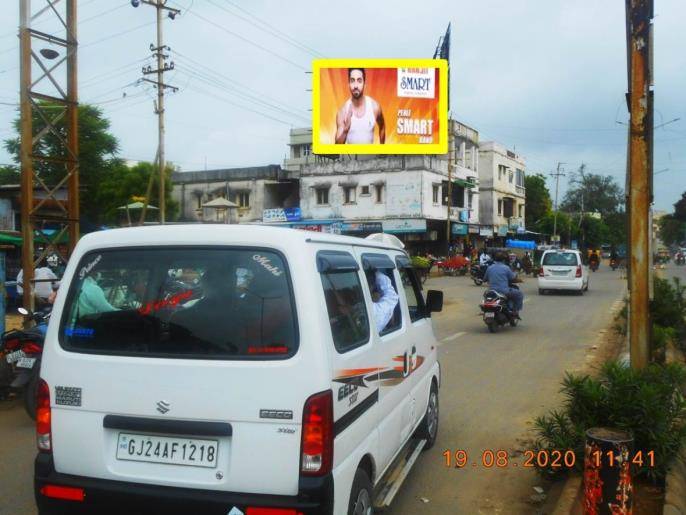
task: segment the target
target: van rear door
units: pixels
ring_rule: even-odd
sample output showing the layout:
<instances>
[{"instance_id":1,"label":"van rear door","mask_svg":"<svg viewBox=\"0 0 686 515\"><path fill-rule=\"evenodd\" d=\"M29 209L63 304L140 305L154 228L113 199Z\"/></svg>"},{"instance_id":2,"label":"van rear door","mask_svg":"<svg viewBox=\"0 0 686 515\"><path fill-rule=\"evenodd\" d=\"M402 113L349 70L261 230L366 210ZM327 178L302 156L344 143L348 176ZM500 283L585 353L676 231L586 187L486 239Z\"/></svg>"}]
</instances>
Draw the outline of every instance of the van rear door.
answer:
<instances>
[{"instance_id":1,"label":"van rear door","mask_svg":"<svg viewBox=\"0 0 686 515\"><path fill-rule=\"evenodd\" d=\"M293 292L285 258L275 250L242 247L226 248L154 248L108 250L84 255L73 277L61 317L58 339L60 346L51 345L43 376L51 388L53 449L56 470L61 473L115 480L244 492L292 495L297 494L300 463L300 434L303 404L309 392L295 380L303 361L295 358L299 341Z\"/></svg>"}]
</instances>

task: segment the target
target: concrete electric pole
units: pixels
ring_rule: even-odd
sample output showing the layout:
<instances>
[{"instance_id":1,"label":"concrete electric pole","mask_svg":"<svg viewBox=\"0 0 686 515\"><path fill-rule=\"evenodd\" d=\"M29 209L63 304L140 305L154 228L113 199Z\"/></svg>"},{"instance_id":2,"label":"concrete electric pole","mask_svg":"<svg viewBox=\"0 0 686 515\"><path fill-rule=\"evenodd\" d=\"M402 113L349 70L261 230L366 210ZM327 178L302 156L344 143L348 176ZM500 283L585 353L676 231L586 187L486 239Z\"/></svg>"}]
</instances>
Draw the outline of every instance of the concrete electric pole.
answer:
<instances>
[{"instance_id":1,"label":"concrete electric pole","mask_svg":"<svg viewBox=\"0 0 686 515\"><path fill-rule=\"evenodd\" d=\"M168 0L132 0L132 6L137 7L142 3L156 7L157 45L150 44L150 50L157 61L157 70L149 66L142 68L143 75L158 75L156 80L146 78L142 79L151 83L157 88L158 96L154 112L158 115L158 142L157 157L159 184L159 205L160 223L165 223L166 214L165 189L165 125L164 116L165 112L164 103L165 90L169 89L175 93L179 89L164 83L164 72L174 70L174 62L167 64L166 61L170 56L164 52L171 49L163 43L163 31L164 11L172 21L179 14L181 10L166 6ZM142 214L142 223L144 220L144 214L149 198L146 196Z\"/></svg>"},{"instance_id":2,"label":"concrete electric pole","mask_svg":"<svg viewBox=\"0 0 686 515\"><path fill-rule=\"evenodd\" d=\"M452 120L449 119L448 126L449 134L448 173L447 196L447 214L446 237L447 242L446 251L446 256L449 256L450 244L452 238L451 229L451 219L452 197L452 175L454 163L454 134Z\"/></svg>"},{"instance_id":3,"label":"concrete electric pole","mask_svg":"<svg viewBox=\"0 0 686 515\"><path fill-rule=\"evenodd\" d=\"M629 138L628 177L629 253L629 288L630 292L629 315L629 337L631 366L637 370L649 364L651 327L649 307L650 295L650 230L650 206L652 202L652 151L653 129L652 54L652 34L653 0L626 0L627 53L628 61L628 100L630 117Z\"/></svg>"},{"instance_id":4,"label":"concrete electric pole","mask_svg":"<svg viewBox=\"0 0 686 515\"><path fill-rule=\"evenodd\" d=\"M559 183L559 179L561 176L565 176L565 174L561 172L561 165L566 164L558 161L557 169L556 173L549 174L554 177L556 181L555 194L554 220L554 224L553 239L557 242L557 225L558 205Z\"/></svg>"}]
</instances>

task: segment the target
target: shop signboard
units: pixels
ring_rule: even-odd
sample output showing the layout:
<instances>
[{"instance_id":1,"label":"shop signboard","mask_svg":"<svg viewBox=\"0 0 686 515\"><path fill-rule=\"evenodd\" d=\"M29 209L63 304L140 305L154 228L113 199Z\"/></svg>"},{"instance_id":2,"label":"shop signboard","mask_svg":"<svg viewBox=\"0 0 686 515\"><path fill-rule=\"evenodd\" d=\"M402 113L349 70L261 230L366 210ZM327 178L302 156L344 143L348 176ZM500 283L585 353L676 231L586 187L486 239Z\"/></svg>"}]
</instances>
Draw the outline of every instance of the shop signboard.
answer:
<instances>
[{"instance_id":1,"label":"shop signboard","mask_svg":"<svg viewBox=\"0 0 686 515\"><path fill-rule=\"evenodd\" d=\"M383 230L381 222L361 222L357 223L353 222L345 222L340 224L340 228L341 232L348 233L358 233L367 232L371 233L380 232Z\"/></svg>"},{"instance_id":2,"label":"shop signboard","mask_svg":"<svg viewBox=\"0 0 686 515\"><path fill-rule=\"evenodd\" d=\"M493 237L494 233L493 228L491 227L480 227L479 232L480 236L487 237Z\"/></svg>"},{"instance_id":3,"label":"shop signboard","mask_svg":"<svg viewBox=\"0 0 686 515\"><path fill-rule=\"evenodd\" d=\"M392 219L388 220L382 220L382 226L383 232L392 233L409 233L426 232L427 228L426 221L425 219Z\"/></svg>"},{"instance_id":4,"label":"shop signboard","mask_svg":"<svg viewBox=\"0 0 686 515\"><path fill-rule=\"evenodd\" d=\"M468 225L464 224L461 224L456 223L452 224L452 231L451 231L453 235L466 235L470 232L469 231Z\"/></svg>"},{"instance_id":5,"label":"shop signboard","mask_svg":"<svg viewBox=\"0 0 686 515\"><path fill-rule=\"evenodd\" d=\"M263 222L267 223L274 222L286 222L301 221L301 211L299 207L292 207L290 208L283 208L267 209L263 210Z\"/></svg>"}]
</instances>

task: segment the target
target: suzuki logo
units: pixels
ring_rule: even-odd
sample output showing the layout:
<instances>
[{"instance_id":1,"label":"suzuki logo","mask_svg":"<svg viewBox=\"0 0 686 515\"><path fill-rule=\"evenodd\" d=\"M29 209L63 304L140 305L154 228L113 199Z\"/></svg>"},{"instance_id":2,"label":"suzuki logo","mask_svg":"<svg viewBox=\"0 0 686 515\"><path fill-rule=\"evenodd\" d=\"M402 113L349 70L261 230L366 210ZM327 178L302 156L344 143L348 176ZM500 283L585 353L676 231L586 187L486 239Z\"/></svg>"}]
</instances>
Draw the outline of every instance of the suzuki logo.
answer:
<instances>
[{"instance_id":1,"label":"suzuki logo","mask_svg":"<svg viewBox=\"0 0 686 515\"><path fill-rule=\"evenodd\" d=\"M171 407L170 403L162 400L157 402L157 411L161 413L161 414L165 414L169 411L170 411Z\"/></svg>"}]
</instances>

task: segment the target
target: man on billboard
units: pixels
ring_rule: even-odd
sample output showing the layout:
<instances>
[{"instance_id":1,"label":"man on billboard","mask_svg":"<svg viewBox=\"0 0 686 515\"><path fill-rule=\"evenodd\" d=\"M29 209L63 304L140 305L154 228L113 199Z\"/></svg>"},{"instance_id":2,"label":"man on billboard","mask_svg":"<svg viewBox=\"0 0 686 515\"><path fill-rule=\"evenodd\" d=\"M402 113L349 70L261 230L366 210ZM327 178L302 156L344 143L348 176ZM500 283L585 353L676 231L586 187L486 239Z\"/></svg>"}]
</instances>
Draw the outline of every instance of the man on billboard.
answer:
<instances>
[{"instance_id":1,"label":"man on billboard","mask_svg":"<svg viewBox=\"0 0 686 515\"><path fill-rule=\"evenodd\" d=\"M335 144L372 144L374 140L374 129L377 124L379 128L379 140L380 144L385 144L385 123L381 108L377 101L364 93L365 81L365 68L348 68L348 82L351 98L347 100L337 113L336 122L337 127Z\"/></svg>"}]
</instances>

